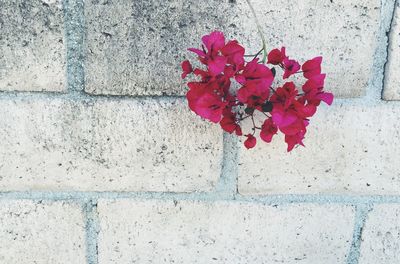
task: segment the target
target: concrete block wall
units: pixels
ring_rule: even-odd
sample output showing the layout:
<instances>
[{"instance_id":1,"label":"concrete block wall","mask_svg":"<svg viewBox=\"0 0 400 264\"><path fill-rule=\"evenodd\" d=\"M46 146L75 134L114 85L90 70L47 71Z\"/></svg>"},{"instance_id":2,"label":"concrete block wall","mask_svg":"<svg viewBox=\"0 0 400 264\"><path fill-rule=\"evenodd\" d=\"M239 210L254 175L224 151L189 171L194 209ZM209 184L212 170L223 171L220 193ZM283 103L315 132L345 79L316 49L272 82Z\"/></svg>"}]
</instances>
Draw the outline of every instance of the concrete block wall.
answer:
<instances>
[{"instance_id":1,"label":"concrete block wall","mask_svg":"<svg viewBox=\"0 0 400 264\"><path fill-rule=\"evenodd\" d=\"M331 108L323 107L312 121L305 148L299 148L288 154L283 143L261 144L249 152L236 137L223 133L219 127L203 121L189 111L184 98L185 88L179 78L179 63L189 56L185 48L198 45L200 37L214 29L222 30L245 45L250 53L259 49L259 39L246 2L241 0L182 1L140 0L0 0L0 263L85 263L92 264L147 263L400 263L400 78L400 3L393 0L323 0L285 1L253 0L270 47L285 45L289 54L302 59L315 55L324 55L324 68L328 75L327 88L338 97Z\"/></svg>"}]
</instances>

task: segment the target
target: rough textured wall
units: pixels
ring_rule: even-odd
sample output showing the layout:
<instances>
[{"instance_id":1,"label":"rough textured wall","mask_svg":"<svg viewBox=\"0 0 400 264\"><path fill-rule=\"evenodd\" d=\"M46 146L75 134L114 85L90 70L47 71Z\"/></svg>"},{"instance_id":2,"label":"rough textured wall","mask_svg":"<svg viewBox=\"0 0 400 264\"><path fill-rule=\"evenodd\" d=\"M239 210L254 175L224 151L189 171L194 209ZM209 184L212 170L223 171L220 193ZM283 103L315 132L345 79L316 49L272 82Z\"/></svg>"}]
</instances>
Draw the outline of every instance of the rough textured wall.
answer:
<instances>
[{"instance_id":1,"label":"rough textured wall","mask_svg":"<svg viewBox=\"0 0 400 264\"><path fill-rule=\"evenodd\" d=\"M286 45L288 52L302 59L319 54L325 57L324 71L328 74L327 86L338 98L330 108L323 108L312 122L305 147L287 154L283 143L263 144L248 152L238 140L189 112L184 99L185 88L179 79L179 64L188 54L185 47L196 46L201 35L219 29L236 38L253 52L259 50L259 38L245 0L150 0L0 0L0 263L77 263L100 264L139 263L342 263L352 264L400 263L400 58L400 5L393 0L315 0L287 1L252 0L271 47Z\"/></svg>"}]
</instances>

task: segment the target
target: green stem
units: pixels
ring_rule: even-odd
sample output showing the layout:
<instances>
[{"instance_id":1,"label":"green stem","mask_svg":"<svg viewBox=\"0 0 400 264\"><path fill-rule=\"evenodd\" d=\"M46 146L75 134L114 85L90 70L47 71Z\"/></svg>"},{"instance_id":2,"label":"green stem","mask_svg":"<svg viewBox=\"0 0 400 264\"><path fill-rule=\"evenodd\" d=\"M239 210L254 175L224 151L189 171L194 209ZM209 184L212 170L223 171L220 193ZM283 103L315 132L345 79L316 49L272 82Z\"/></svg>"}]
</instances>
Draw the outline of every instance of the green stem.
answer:
<instances>
[{"instance_id":1,"label":"green stem","mask_svg":"<svg viewBox=\"0 0 400 264\"><path fill-rule=\"evenodd\" d=\"M259 22L255 11L250 1L251 0L246 0L250 8L255 20L257 27L257 29L262 41L262 47L264 52L263 53L263 57L262 62L265 63L266 61L267 56L266 43L264 35L262 31L262 29Z\"/></svg>"}]
</instances>

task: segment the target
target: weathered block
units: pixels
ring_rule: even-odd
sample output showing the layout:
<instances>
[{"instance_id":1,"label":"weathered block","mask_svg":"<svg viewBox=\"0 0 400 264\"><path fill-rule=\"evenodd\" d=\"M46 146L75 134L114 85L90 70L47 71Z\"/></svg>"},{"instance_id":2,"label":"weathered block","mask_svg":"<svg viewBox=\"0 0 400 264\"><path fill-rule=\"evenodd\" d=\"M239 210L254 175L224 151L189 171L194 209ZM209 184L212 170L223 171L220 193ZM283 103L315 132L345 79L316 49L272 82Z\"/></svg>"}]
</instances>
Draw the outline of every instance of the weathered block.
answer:
<instances>
[{"instance_id":1,"label":"weathered block","mask_svg":"<svg viewBox=\"0 0 400 264\"><path fill-rule=\"evenodd\" d=\"M395 11L394 16L391 27L391 31L389 37L388 61L387 61L385 73L385 86L383 92L383 99L388 100L400 100L400 4L397 0L397 4L395 7Z\"/></svg>"},{"instance_id":2,"label":"weathered block","mask_svg":"<svg viewBox=\"0 0 400 264\"><path fill-rule=\"evenodd\" d=\"M254 53L262 47L250 10L245 1L144 1L118 0L120 1L87 1L86 5L87 35L86 91L95 94L125 94L136 95L185 94L185 89L180 80L180 62L186 58L196 58L185 49L200 46L200 37L216 29L223 30L229 38L236 38L248 48L248 53ZM325 1L309 0L296 2L295 6L281 1L254 0L253 3L265 32L269 50L286 44L288 55L303 60L320 55L324 56L324 69L328 76L326 87L340 97L357 97L364 94L371 70L376 38L375 34L379 25L380 0L336 1Z\"/></svg>"},{"instance_id":3,"label":"weathered block","mask_svg":"<svg viewBox=\"0 0 400 264\"><path fill-rule=\"evenodd\" d=\"M379 27L380 8L381 0L358 0L354 1L342 0L328 1L310 0L291 2L279 1L251 0L259 18L262 27L266 36L268 48L286 46L287 55L295 59L299 59L303 62L317 56L323 56L323 71L327 73L326 88L334 93L338 97L358 97L365 94L365 90L371 74L374 54L377 40L376 33ZM233 23L238 29L235 33L246 46L250 47L252 51L258 51L261 47L261 41L256 30L256 26L249 9L245 1L237 1L237 16L232 17Z\"/></svg>"},{"instance_id":4,"label":"weathered block","mask_svg":"<svg viewBox=\"0 0 400 264\"><path fill-rule=\"evenodd\" d=\"M400 125L399 121L400 105L381 104L375 105L367 105L354 102L344 102L328 107L322 106L318 113L312 119L304 142L306 146L295 149L290 153L286 153L286 145L282 137L277 136L270 145L260 140L257 148L249 151L241 147L239 160L239 191L243 194L321 193L376 194L400 194L400 165L398 161L400 154Z\"/></svg>"},{"instance_id":5,"label":"weathered block","mask_svg":"<svg viewBox=\"0 0 400 264\"><path fill-rule=\"evenodd\" d=\"M33 1L15 0L0 0L0 90L13 91L13 90L24 91L64 91L66 82L65 65L65 59L66 55L64 33L62 0L37 0Z\"/></svg>"},{"instance_id":6,"label":"weathered block","mask_svg":"<svg viewBox=\"0 0 400 264\"><path fill-rule=\"evenodd\" d=\"M220 174L222 150L222 133L219 127L210 125L190 112L184 102L179 99L167 99L160 102L155 99L141 100L77 100L45 99L25 100L21 99L9 100L0 100L1 117L0 122L0 161L0 190L74 190L97 191L172 191L176 192L207 191L213 188Z\"/></svg>"},{"instance_id":7,"label":"weathered block","mask_svg":"<svg viewBox=\"0 0 400 264\"><path fill-rule=\"evenodd\" d=\"M232 5L218 0L206 1L143 1L119 0L117 1L87 1L85 9L87 25L86 91L95 94L124 94L141 95L184 94L184 88L180 80L180 63L189 53L186 48L199 45L200 36L225 24L226 16L223 11Z\"/></svg>"},{"instance_id":8,"label":"weathered block","mask_svg":"<svg viewBox=\"0 0 400 264\"><path fill-rule=\"evenodd\" d=\"M77 205L63 202L37 202L25 200L2 200L0 203L0 263L53 263L55 264L86 263L86 258L85 223L81 208Z\"/></svg>"},{"instance_id":9,"label":"weathered block","mask_svg":"<svg viewBox=\"0 0 400 264\"><path fill-rule=\"evenodd\" d=\"M384 204L382 205L376 205L373 210L369 214L362 232L362 238L360 258L359 263L362 264L376 264L374 263L387 264L400 263L400 206L395 204Z\"/></svg>"},{"instance_id":10,"label":"weathered block","mask_svg":"<svg viewBox=\"0 0 400 264\"><path fill-rule=\"evenodd\" d=\"M210 263L308 263L344 263L351 245L354 213L352 207L333 205L320 206L299 204L300 205L272 206L235 202L217 202L211 203L191 201L148 201L126 200L113 201L101 200L98 205L100 222L99 245L99 263Z\"/></svg>"}]
</instances>

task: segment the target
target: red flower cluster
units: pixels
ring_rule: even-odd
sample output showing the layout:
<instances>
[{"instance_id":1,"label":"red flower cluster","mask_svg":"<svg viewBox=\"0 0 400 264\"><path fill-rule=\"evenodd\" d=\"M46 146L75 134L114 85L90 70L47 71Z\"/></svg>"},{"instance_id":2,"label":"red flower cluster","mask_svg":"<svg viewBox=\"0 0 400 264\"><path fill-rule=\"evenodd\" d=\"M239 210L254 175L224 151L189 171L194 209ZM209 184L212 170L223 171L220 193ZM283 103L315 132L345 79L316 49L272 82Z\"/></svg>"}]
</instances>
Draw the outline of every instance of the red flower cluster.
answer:
<instances>
[{"instance_id":1,"label":"red flower cluster","mask_svg":"<svg viewBox=\"0 0 400 264\"><path fill-rule=\"evenodd\" d=\"M241 121L248 118L252 121L253 127L251 133L245 133L246 139L244 143L246 148L253 148L256 144L255 131L260 130L260 138L264 141L269 143L277 132L281 131L285 136L285 141L288 146L287 150L290 151L298 144L302 145L310 117L314 115L322 100L330 106L334 98L332 94L323 91L325 76L321 71L322 56L305 62L302 66L295 60L289 58L286 54L285 48L275 49L269 52L267 64L272 65L271 69L258 59L259 52L249 62L245 61L245 49L235 40L226 42L222 32L214 32L202 37L203 44L201 49L188 49L196 54L200 62L207 69L193 68L188 59L182 63L182 79L189 74L196 76L195 81L187 83L189 90L187 94L187 98L190 109L198 115L215 123L219 123L223 129L229 133L235 133L238 137L243 135ZM301 88L302 92L298 91L294 82L285 80L295 74L303 74L305 81ZM283 71L283 85L273 88L277 69ZM256 114L262 114L261 127L256 125Z\"/></svg>"}]
</instances>

